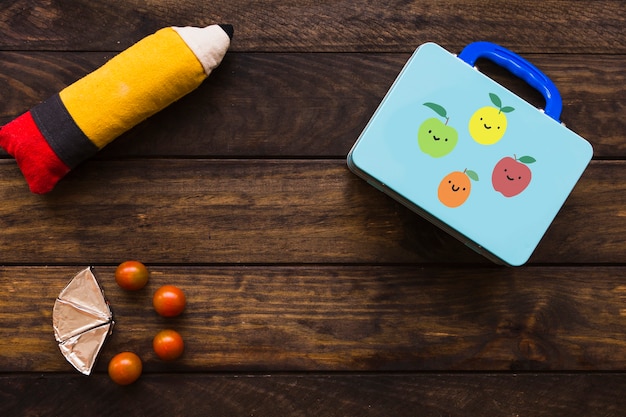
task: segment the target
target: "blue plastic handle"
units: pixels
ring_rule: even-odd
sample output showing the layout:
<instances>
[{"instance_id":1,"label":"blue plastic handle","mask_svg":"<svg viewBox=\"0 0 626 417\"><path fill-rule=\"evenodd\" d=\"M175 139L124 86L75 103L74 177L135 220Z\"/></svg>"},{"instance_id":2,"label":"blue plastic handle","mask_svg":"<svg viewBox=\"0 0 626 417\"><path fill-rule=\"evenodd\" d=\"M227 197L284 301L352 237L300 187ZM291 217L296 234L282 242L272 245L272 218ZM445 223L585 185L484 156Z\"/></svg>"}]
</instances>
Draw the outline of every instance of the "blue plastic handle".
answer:
<instances>
[{"instance_id":1,"label":"blue plastic handle","mask_svg":"<svg viewBox=\"0 0 626 417\"><path fill-rule=\"evenodd\" d=\"M480 41L472 43L466 46L458 56L460 59L473 66L478 58L485 58L507 69L512 73L525 81L531 86L536 89L542 94L546 101L545 114L559 122L562 109L562 102L560 94L557 88L553 82L535 66L520 56L505 48L493 43Z\"/></svg>"}]
</instances>

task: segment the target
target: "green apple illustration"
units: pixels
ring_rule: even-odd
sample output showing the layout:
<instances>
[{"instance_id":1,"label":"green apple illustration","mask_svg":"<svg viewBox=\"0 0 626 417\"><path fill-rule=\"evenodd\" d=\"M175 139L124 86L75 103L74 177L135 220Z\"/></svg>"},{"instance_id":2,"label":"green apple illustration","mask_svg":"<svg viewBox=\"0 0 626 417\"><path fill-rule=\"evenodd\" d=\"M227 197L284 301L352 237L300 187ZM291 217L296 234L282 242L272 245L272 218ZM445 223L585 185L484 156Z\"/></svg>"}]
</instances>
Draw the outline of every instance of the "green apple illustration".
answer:
<instances>
[{"instance_id":1,"label":"green apple illustration","mask_svg":"<svg viewBox=\"0 0 626 417\"><path fill-rule=\"evenodd\" d=\"M456 129L448 125L449 118L446 109L436 103L427 102L422 105L428 107L437 113L440 117L445 119L445 122L438 118L433 117L426 120L421 124L418 130L418 145L423 152L435 158L443 157L451 152L456 146L458 139L458 133Z\"/></svg>"}]
</instances>

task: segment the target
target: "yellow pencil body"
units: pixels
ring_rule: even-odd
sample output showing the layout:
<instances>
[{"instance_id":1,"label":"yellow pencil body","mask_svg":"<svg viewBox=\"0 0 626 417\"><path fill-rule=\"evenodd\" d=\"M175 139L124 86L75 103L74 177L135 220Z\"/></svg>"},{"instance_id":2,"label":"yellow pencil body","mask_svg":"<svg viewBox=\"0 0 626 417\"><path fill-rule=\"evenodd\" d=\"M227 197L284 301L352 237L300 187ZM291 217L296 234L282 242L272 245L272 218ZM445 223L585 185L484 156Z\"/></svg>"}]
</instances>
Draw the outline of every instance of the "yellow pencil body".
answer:
<instances>
[{"instance_id":1,"label":"yellow pencil body","mask_svg":"<svg viewBox=\"0 0 626 417\"><path fill-rule=\"evenodd\" d=\"M101 148L127 130L197 88L207 76L200 62L178 33L172 28L164 28L140 41L118 55L96 70L64 89L59 94L69 113L82 131L97 147Z\"/></svg>"},{"instance_id":2,"label":"yellow pencil body","mask_svg":"<svg viewBox=\"0 0 626 417\"><path fill-rule=\"evenodd\" d=\"M219 65L229 46L233 30L231 25L212 25L203 28L191 27L170 27L162 29L140 41L124 51L99 68L0 128L0 146L15 158L32 191L36 193L45 193L51 190L59 179L84 160L126 131L197 88L213 69Z\"/></svg>"}]
</instances>

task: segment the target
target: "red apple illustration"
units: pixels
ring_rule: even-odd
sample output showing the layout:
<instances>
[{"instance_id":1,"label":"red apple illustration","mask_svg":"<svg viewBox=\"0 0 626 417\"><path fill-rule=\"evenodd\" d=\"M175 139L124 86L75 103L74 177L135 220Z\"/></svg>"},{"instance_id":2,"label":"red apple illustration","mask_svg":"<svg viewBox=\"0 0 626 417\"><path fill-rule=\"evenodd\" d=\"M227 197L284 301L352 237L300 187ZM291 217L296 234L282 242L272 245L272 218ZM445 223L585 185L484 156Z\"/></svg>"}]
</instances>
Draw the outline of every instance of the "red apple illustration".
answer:
<instances>
[{"instance_id":1,"label":"red apple illustration","mask_svg":"<svg viewBox=\"0 0 626 417\"><path fill-rule=\"evenodd\" d=\"M496 165L492 174L492 183L495 190L501 193L506 197L512 197L517 195L527 188L532 178L532 173L527 164L533 163L537 160L530 156L523 156L518 159L514 154L514 158L506 157L500 160Z\"/></svg>"}]
</instances>

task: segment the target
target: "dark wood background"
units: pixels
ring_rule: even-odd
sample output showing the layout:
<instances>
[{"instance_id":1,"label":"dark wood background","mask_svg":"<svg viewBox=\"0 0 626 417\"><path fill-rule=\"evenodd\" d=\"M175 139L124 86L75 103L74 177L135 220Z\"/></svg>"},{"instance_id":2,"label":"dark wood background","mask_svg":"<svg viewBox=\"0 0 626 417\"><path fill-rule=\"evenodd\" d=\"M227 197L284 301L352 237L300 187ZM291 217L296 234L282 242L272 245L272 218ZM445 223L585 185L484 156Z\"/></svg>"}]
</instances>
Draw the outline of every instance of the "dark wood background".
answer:
<instances>
[{"instance_id":1,"label":"dark wood background","mask_svg":"<svg viewBox=\"0 0 626 417\"><path fill-rule=\"evenodd\" d=\"M236 35L224 62L199 89L126 134L72 172L48 196L31 195L13 159L0 153L0 415L5 416L69 415L192 416L624 416L626 411L626 8L623 0L397 1L277 1L7 0L0 2L0 124L4 124L103 63L134 42L164 26L233 23ZM540 67L558 86L565 102L561 120L594 145L594 159L526 267L497 267L349 173L344 158L414 48L430 40L455 53L475 40L491 40L517 52ZM53 338L51 315L55 297L75 272L92 264L115 314L116 326L90 378L79 375L62 357ZM105 374L109 358L123 350L133 350L144 359L144 376L130 387L117 387ZM188 294L187 312L175 319L160 319L151 308L151 293L166 282L180 285ZM145 262L153 273L148 288L132 295L117 288L112 275L118 263L134 258ZM177 328L186 340L186 352L178 362L162 363L151 350L151 337L163 327ZM478 63L482 70L538 107L543 104L538 93L488 62Z\"/></svg>"}]
</instances>

